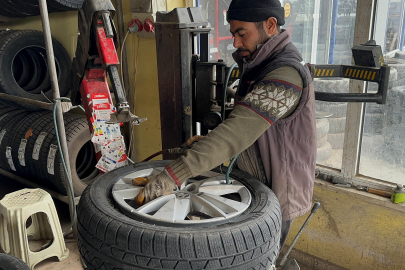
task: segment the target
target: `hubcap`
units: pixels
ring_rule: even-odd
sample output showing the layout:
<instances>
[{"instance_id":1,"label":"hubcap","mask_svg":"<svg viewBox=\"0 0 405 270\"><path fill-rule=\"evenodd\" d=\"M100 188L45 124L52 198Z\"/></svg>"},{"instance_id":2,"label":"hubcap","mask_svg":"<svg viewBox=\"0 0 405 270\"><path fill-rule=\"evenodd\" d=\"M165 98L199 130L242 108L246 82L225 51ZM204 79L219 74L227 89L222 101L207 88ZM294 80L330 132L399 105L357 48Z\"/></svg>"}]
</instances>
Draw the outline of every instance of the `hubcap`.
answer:
<instances>
[{"instance_id":1,"label":"hubcap","mask_svg":"<svg viewBox=\"0 0 405 270\"><path fill-rule=\"evenodd\" d=\"M164 168L156 168L142 170L126 175L115 184L112 191L112 195L117 205L123 213L132 218L136 218L142 216L162 221L184 224L195 223L208 223L226 219L233 218L241 214L250 206L252 198L248 189L241 183L234 179L230 178L230 184L226 184L225 176L214 172L209 172L201 176L202 180L197 180L189 179L185 181L179 190L173 192L173 194L162 196L140 207L136 206L133 199L139 194L143 187L139 187L132 185L132 179L139 177L145 177L157 174L161 172Z\"/></svg>"}]
</instances>

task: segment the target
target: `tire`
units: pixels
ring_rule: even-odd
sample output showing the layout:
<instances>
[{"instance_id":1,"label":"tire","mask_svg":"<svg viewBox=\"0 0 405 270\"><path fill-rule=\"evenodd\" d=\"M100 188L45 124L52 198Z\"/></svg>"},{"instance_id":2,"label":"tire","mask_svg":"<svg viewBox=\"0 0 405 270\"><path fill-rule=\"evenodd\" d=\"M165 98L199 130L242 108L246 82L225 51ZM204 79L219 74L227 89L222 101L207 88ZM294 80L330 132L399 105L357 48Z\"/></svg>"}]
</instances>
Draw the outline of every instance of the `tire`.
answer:
<instances>
[{"instance_id":1,"label":"tire","mask_svg":"<svg viewBox=\"0 0 405 270\"><path fill-rule=\"evenodd\" d=\"M349 85L350 79L314 79L314 87L315 91L321 92L336 93L340 93L349 92Z\"/></svg>"},{"instance_id":2,"label":"tire","mask_svg":"<svg viewBox=\"0 0 405 270\"><path fill-rule=\"evenodd\" d=\"M91 140L91 136L88 125L87 120L84 116L75 116L74 120L65 123L67 142L69 153L70 165L72 173L72 182L75 195L80 196L88 185L98 177L100 171L96 168L97 160L95 151ZM66 195L66 186L67 180L60 157L59 151L56 152L54 157L50 155L50 148L58 146L56 136L48 136L50 143L45 140L42 155L44 157L39 165L40 169L41 178L44 179L53 184L58 192ZM48 162L53 159L54 166L53 170L48 168ZM55 135L52 131L51 134Z\"/></svg>"},{"instance_id":3,"label":"tire","mask_svg":"<svg viewBox=\"0 0 405 270\"><path fill-rule=\"evenodd\" d=\"M33 144L35 141L34 136L29 134L33 134L34 127L45 127L41 123L43 117L51 117L52 112L44 111L46 112L32 112L16 126L15 132L11 143L12 151L12 155L15 161L14 165L18 174L27 177L31 177L35 175L31 169L28 160L33 156L28 154L29 152L27 149L28 144Z\"/></svg>"},{"instance_id":4,"label":"tire","mask_svg":"<svg viewBox=\"0 0 405 270\"><path fill-rule=\"evenodd\" d=\"M331 155L332 151L332 147L331 144L327 142L323 147L317 149L317 163L323 162L329 159Z\"/></svg>"},{"instance_id":5,"label":"tire","mask_svg":"<svg viewBox=\"0 0 405 270\"><path fill-rule=\"evenodd\" d=\"M398 72L398 77L400 78L404 77L402 76L405 71L405 60L396 58L387 58L389 59L385 59L385 64L386 64L391 67L396 69Z\"/></svg>"},{"instance_id":6,"label":"tire","mask_svg":"<svg viewBox=\"0 0 405 270\"><path fill-rule=\"evenodd\" d=\"M41 161L47 158L47 152L43 150L47 145L48 141L52 141L55 131L54 127L52 114L48 114L43 116L36 121L34 125L32 125L33 130L32 131L33 134L27 142L26 151L26 158L27 166L34 177L33 181L35 181L43 186L54 190L55 189L52 183L49 183L41 174L41 168L40 164L44 161ZM64 115L65 124L66 123L75 119L77 119L77 116L68 113ZM49 139L50 136L52 139Z\"/></svg>"},{"instance_id":7,"label":"tire","mask_svg":"<svg viewBox=\"0 0 405 270\"><path fill-rule=\"evenodd\" d=\"M132 219L119 212L111 202L111 188L122 176L137 170L166 166L171 161L158 161L130 165L113 171L98 178L93 184L88 187L82 195L78 207L78 244L79 250L89 270L98 269L132 269L136 270L147 269L238 269L242 270L267 269L274 263L278 254L281 229L281 211L277 198L269 188L251 176L236 170L232 171L231 176L245 185L252 194L252 204L245 212L235 218L208 224L203 223L189 224L171 223L143 217Z\"/></svg>"},{"instance_id":8,"label":"tire","mask_svg":"<svg viewBox=\"0 0 405 270\"><path fill-rule=\"evenodd\" d=\"M15 133L15 123L17 123L29 114L29 112L21 110L16 110L11 112L0 121L0 126L2 135L2 139L0 145L0 166L1 168L10 172L16 171L14 164L15 164L16 160L12 156L8 157L11 153L11 142Z\"/></svg>"},{"instance_id":9,"label":"tire","mask_svg":"<svg viewBox=\"0 0 405 270\"><path fill-rule=\"evenodd\" d=\"M89 183L90 183L99 175L99 171L95 167L97 162L93 146L90 141L91 137L86 118L80 115L64 114L67 140L69 152L70 164L72 172L72 181L75 195L80 196ZM57 141L53 125L52 116L47 120L51 123L48 128L44 128L41 132L44 132L45 136L39 152L38 160L32 160L33 164L32 166L36 167L36 171L38 178L47 183L50 188L57 191L62 194L66 194L66 180L65 175L58 150L50 156L50 151L51 147L55 149L57 148ZM84 160L85 167L81 169L80 164L77 164L81 157L83 147L89 148L91 144L91 149L84 152L91 155ZM48 169L48 161L53 162L53 171ZM79 174L84 170L85 170L83 175Z\"/></svg>"},{"instance_id":10,"label":"tire","mask_svg":"<svg viewBox=\"0 0 405 270\"><path fill-rule=\"evenodd\" d=\"M317 138L321 138L328 134L329 130L329 122L327 118L323 118L325 119L318 119L316 120Z\"/></svg>"},{"instance_id":11,"label":"tire","mask_svg":"<svg viewBox=\"0 0 405 270\"><path fill-rule=\"evenodd\" d=\"M367 134L377 135L378 134L382 134L383 129L385 125L384 116L383 114L366 113L365 115L364 122L364 133Z\"/></svg>"},{"instance_id":12,"label":"tire","mask_svg":"<svg viewBox=\"0 0 405 270\"><path fill-rule=\"evenodd\" d=\"M317 148L319 148L325 145L327 141L327 135L325 135L319 138L317 138Z\"/></svg>"},{"instance_id":13,"label":"tire","mask_svg":"<svg viewBox=\"0 0 405 270\"><path fill-rule=\"evenodd\" d=\"M329 142L332 148L333 149L343 149L344 143L345 133L339 133L337 134L328 134L327 138L328 144Z\"/></svg>"},{"instance_id":14,"label":"tire","mask_svg":"<svg viewBox=\"0 0 405 270\"><path fill-rule=\"evenodd\" d=\"M30 269L26 263L20 259L10 255L2 253L0 253L0 270L30 270Z\"/></svg>"},{"instance_id":15,"label":"tire","mask_svg":"<svg viewBox=\"0 0 405 270\"><path fill-rule=\"evenodd\" d=\"M329 122L329 126L330 126L329 130L329 134L344 133L345 131L346 121L346 117L336 118L330 117L332 118L328 118Z\"/></svg>"},{"instance_id":16,"label":"tire","mask_svg":"<svg viewBox=\"0 0 405 270\"><path fill-rule=\"evenodd\" d=\"M46 98L40 93L32 94L29 90L37 89L37 87L43 83L38 81L41 75L38 69L41 65L39 61L42 56L38 52L39 49L45 50L44 36L42 32L30 30L23 31L13 31L3 37L0 46L0 91L4 93L41 101L48 102L47 98L52 100L52 90L50 87L44 91ZM66 96L69 92L69 78L71 62L69 55L62 45L57 40L53 39L53 45L55 53L55 59L58 71L58 80L60 88L60 96ZM27 61L36 61L32 68L37 70L38 72L31 71L32 76L28 83L30 85L26 85L27 91L17 84L12 71L13 63L15 56L21 52L25 52L33 54L35 53L35 58L31 55ZM39 110L32 106L24 105L15 103L16 105L28 110ZM36 48L35 50L31 48Z\"/></svg>"},{"instance_id":17,"label":"tire","mask_svg":"<svg viewBox=\"0 0 405 270\"><path fill-rule=\"evenodd\" d=\"M335 103L319 101L316 101L315 105L316 111L321 112L326 112L332 114L332 116L337 118L340 117L345 117L347 112L347 103Z\"/></svg>"},{"instance_id":18,"label":"tire","mask_svg":"<svg viewBox=\"0 0 405 270\"><path fill-rule=\"evenodd\" d=\"M405 60L405 52L396 52L395 56L393 57L400 59Z\"/></svg>"}]
</instances>

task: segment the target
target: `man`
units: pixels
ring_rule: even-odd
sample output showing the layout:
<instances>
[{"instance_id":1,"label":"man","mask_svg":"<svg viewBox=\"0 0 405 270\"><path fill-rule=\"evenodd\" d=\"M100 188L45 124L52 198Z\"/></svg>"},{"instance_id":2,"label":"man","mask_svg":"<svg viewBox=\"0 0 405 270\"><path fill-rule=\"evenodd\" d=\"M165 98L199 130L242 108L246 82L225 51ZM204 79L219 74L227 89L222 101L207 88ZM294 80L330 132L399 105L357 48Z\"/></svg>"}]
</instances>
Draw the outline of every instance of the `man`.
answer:
<instances>
[{"instance_id":1,"label":"man","mask_svg":"<svg viewBox=\"0 0 405 270\"><path fill-rule=\"evenodd\" d=\"M237 93L235 108L227 120L196 144L181 157L167 166L161 174L150 177L143 193L147 202L165 194L171 193L173 189L189 178L194 177L219 165L240 153L238 167L266 184L274 191L280 202L283 218L280 249L284 243L293 219L306 213L311 206L316 159L316 147L315 102L312 80L308 68L302 64L302 56L290 42L290 35L286 30L280 31L280 26L284 24L284 10L278 0L232 0L227 14L234 40L234 47L238 49L233 56L243 73Z\"/></svg>"}]
</instances>

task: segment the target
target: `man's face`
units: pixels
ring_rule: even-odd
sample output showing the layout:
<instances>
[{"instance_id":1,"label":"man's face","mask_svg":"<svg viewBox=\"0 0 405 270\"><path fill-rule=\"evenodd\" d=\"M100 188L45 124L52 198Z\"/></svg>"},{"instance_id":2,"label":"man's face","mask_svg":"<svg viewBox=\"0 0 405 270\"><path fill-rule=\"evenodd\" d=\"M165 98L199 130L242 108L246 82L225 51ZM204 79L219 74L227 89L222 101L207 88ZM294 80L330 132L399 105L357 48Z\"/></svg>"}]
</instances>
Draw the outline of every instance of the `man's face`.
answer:
<instances>
[{"instance_id":1,"label":"man's face","mask_svg":"<svg viewBox=\"0 0 405 270\"><path fill-rule=\"evenodd\" d=\"M230 20L230 30L234 38L234 46L239 54L247 60L251 60L252 56L257 49L257 46L266 42L270 37L263 28L265 27L258 28L255 23L234 20Z\"/></svg>"}]
</instances>

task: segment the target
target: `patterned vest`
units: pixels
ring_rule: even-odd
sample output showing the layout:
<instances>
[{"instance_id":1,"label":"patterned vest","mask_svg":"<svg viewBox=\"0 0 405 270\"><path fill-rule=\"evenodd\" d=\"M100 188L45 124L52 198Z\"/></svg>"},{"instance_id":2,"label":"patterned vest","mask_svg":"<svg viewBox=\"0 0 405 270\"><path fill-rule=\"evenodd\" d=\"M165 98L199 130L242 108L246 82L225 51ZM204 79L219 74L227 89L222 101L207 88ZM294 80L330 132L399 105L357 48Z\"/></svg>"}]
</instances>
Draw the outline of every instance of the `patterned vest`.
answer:
<instances>
[{"instance_id":1,"label":"patterned vest","mask_svg":"<svg viewBox=\"0 0 405 270\"><path fill-rule=\"evenodd\" d=\"M281 67L288 66L295 68L301 76L303 81L302 95L299 104L293 113L286 118L279 120L264 133L256 142L255 148L259 149L261 159L266 175L267 181L272 189L279 199L282 211L283 221L291 220L304 214L311 208L312 203L313 187L315 176L316 154L316 132L315 109L315 98L312 80L309 69L300 62L301 57L299 52L292 43L288 43L285 47L273 53L259 65L243 73L237 93L237 100L239 100L252 91L256 83L260 82L268 73Z\"/></svg>"}]
</instances>

